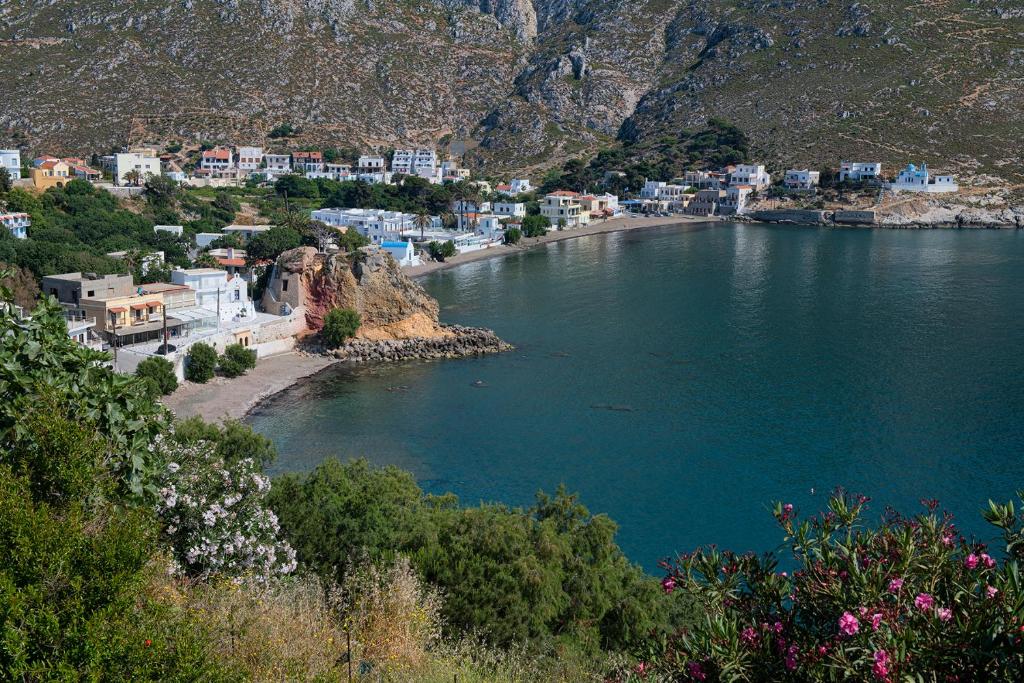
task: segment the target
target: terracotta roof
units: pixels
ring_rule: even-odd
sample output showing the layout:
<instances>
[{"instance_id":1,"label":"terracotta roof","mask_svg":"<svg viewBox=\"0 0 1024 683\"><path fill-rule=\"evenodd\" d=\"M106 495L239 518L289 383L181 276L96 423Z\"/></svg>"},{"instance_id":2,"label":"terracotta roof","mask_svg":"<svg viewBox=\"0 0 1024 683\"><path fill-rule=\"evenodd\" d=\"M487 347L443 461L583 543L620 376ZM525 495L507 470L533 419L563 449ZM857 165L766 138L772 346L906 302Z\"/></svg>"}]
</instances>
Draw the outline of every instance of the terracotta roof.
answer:
<instances>
[{"instance_id":1,"label":"terracotta roof","mask_svg":"<svg viewBox=\"0 0 1024 683\"><path fill-rule=\"evenodd\" d=\"M511 191L512 187L513 186L506 184L502 184L504 185L497 185L495 189L497 191Z\"/></svg>"},{"instance_id":2,"label":"terracotta roof","mask_svg":"<svg viewBox=\"0 0 1024 683\"><path fill-rule=\"evenodd\" d=\"M245 265L245 259L241 258L215 258L219 265L225 266L244 267Z\"/></svg>"},{"instance_id":3,"label":"terracotta roof","mask_svg":"<svg viewBox=\"0 0 1024 683\"><path fill-rule=\"evenodd\" d=\"M212 150L207 150L202 153L203 158L212 158L228 160L230 159L230 151L226 149L214 149Z\"/></svg>"},{"instance_id":4,"label":"terracotta roof","mask_svg":"<svg viewBox=\"0 0 1024 683\"><path fill-rule=\"evenodd\" d=\"M160 302L152 301L148 302L131 304L131 308L134 310L143 310L155 306L161 306Z\"/></svg>"},{"instance_id":5,"label":"terracotta roof","mask_svg":"<svg viewBox=\"0 0 1024 683\"><path fill-rule=\"evenodd\" d=\"M297 152L293 153L293 158L300 159L307 158L311 160L320 160L322 157L322 153L318 151L307 151L305 152Z\"/></svg>"},{"instance_id":6,"label":"terracotta roof","mask_svg":"<svg viewBox=\"0 0 1024 683\"><path fill-rule=\"evenodd\" d=\"M119 313L126 312L128 309L125 307L114 307L109 309L110 314L111 313Z\"/></svg>"},{"instance_id":7,"label":"terracotta roof","mask_svg":"<svg viewBox=\"0 0 1024 683\"><path fill-rule=\"evenodd\" d=\"M56 168L57 164L62 162L57 159L51 159L41 163L38 168L49 170Z\"/></svg>"}]
</instances>

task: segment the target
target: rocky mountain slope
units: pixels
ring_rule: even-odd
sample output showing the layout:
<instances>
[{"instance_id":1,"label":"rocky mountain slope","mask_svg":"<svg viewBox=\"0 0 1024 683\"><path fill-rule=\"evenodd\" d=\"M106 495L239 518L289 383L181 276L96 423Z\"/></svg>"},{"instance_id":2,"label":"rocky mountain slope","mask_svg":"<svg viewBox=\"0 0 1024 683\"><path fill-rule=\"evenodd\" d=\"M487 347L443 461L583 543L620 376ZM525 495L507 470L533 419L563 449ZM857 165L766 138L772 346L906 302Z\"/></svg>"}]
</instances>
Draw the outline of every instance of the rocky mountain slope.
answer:
<instances>
[{"instance_id":1,"label":"rocky mountain slope","mask_svg":"<svg viewBox=\"0 0 1024 683\"><path fill-rule=\"evenodd\" d=\"M264 143L272 126L285 122L302 127L303 135L289 144L400 145L467 141L468 160L489 170L539 169L620 141L651 139L698 127L710 116L724 117L749 133L755 152L774 166L834 163L841 157L877 158L891 164L913 159L963 173L983 172L1020 180L1024 151L1024 10L1009 0L621 0L137 0L126 4L101 0L10 0L0 5L0 62L9 91L0 106L0 143L76 152L131 143L183 139Z\"/></svg>"}]
</instances>

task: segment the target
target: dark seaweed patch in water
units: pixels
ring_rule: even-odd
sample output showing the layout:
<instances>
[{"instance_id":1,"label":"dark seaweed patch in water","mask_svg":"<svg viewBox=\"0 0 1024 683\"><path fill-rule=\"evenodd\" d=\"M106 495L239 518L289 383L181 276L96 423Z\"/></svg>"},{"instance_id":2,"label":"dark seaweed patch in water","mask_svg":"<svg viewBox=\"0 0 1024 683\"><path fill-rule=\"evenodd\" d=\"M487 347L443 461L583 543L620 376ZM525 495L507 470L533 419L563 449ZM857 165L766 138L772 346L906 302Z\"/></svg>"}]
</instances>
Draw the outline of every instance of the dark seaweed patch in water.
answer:
<instances>
[{"instance_id":1,"label":"dark seaweed patch in water","mask_svg":"<svg viewBox=\"0 0 1024 683\"><path fill-rule=\"evenodd\" d=\"M631 406L625 405L603 404L593 404L590 408L597 410L605 410L617 412L633 412L636 410Z\"/></svg>"}]
</instances>

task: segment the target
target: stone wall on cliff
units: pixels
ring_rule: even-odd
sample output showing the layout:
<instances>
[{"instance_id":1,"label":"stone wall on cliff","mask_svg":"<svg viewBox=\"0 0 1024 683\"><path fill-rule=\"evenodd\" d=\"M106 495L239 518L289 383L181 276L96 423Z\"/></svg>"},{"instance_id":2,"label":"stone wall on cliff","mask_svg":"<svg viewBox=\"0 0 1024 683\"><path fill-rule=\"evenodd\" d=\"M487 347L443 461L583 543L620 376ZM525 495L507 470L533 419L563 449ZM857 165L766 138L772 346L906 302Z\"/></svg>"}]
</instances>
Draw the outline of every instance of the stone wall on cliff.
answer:
<instances>
[{"instance_id":1,"label":"stone wall on cliff","mask_svg":"<svg viewBox=\"0 0 1024 683\"><path fill-rule=\"evenodd\" d=\"M304 310L308 332L317 332L323 325L323 318L332 308L349 308L358 312L362 322L356 338L377 340L448 337L451 333L438 322L439 304L416 283L404 274L397 263L388 253L368 247L355 254L324 254L311 247L301 247L283 253L278 259L263 298L264 310L278 314L282 303Z\"/></svg>"}]
</instances>

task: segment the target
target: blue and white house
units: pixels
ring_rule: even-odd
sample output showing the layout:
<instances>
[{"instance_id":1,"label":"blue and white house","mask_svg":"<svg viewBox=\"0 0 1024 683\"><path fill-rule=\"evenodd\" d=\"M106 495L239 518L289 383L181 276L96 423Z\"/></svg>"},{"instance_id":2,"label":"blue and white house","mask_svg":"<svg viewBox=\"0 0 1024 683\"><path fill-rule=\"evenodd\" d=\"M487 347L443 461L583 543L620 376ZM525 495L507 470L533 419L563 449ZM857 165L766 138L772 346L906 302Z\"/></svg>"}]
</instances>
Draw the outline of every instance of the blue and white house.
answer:
<instances>
[{"instance_id":1,"label":"blue and white house","mask_svg":"<svg viewBox=\"0 0 1024 683\"><path fill-rule=\"evenodd\" d=\"M29 214L18 212L16 213L0 213L0 225L7 229L16 239L27 239L27 229L31 224Z\"/></svg>"},{"instance_id":2,"label":"blue and white house","mask_svg":"<svg viewBox=\"0 0 1024 683\"><path fill-rule=\"evenodd\" d=\"M20 151L17 149L0 149L0 167L7 169L10 174L12 180L17 180L21 178L21 162Z\"/></svg>"},{"instance_id":3,"label":"blue and white house","mask_svg":"<svg viewBox=\"0 0 1024 683\"><path fill-rule=\"evenodd\" d=\"M931 176L925 163L919 168L912 163L900 171L895 182L885 184L887 189L897 192L901 191L908 192L937 193L957 192L959 188L953 175L941 175Z\"/></svg>"},{"instance_id":4,"label":"blue and white house","mask_svg":"<svg viewBox=\"0 0 1024 683\"><path fill-rule=\"evenodd\" d=\"M392 255L401 267L412 266L417 266L421 264L420 256L416 253L411 240L406 241L386 240L381 243L381 248Z\"/></svg>"}]
</instances>

